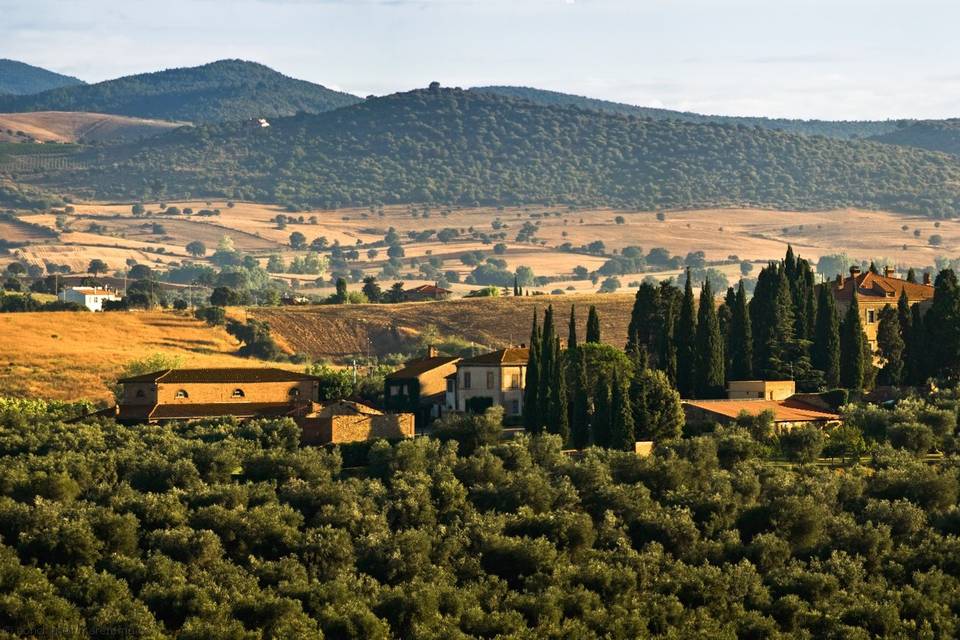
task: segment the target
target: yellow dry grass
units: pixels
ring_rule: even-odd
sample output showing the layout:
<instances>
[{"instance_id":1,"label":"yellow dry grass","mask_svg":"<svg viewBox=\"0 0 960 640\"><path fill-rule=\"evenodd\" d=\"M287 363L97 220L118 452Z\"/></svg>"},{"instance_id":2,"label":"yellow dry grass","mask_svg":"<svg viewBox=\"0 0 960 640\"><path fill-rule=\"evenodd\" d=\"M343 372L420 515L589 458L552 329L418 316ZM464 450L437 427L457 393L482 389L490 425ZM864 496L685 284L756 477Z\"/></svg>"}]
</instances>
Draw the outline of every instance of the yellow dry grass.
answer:
<instances>
[{"instance_id":1,"label":"yellow dry grass","mask_svg":"<svg viewBox=\"0 0 960 640\"><path fill-rule=\"evenodd\" d=\"M169 122L108 114L77 112L46 111L42 112L0 114L0 141L21 141L23 137L7 134L7 130L23 133L39 142L101 142L115 140L119 138L136 138L158 134L187 123Z\"/></svg>"},{"instance_id":2,"label":"yellow dry grass","mask_svg":"<svg viewBox=\"0 0 960 640\"><path fill-rule=\"evenodd\" d=\"M109 388L127 362L157 353L161 353L182 357L184 367L223 366L248 367L266 366L264 362L237 357L238 343L221 328L213 328L185 315L158 311L119 313L64 312L0 314L0 395L7 395L71 400L83 398L98 401L108 401L112 398Z\"/></svg>"},{"instance_id":3,"label":"yellow dry grass","mask_svg":"<svg viewBox=\"0 0 960 640\"><path fill-rule=\"evenodd\" d=\"M442 337L456 337L484 346L499 347L528 342L533 309L542 311L552 303L556 312L559 336L566 338L570 304L575 304L581 340L585 332L586 316L590 305L597 306L604 341L619 346L625 343L634 296L623 294L593 295L575 296L545 296L457 299L445 301L388 305L337 305L291 308L264 308L248 309L247 313L252 317L268 321L274 335L281 337L292 350L315 359L343 360L354 356L371 355L383 356L410 348L428 327L434 328Z\"/></svg>"}]
</instances>

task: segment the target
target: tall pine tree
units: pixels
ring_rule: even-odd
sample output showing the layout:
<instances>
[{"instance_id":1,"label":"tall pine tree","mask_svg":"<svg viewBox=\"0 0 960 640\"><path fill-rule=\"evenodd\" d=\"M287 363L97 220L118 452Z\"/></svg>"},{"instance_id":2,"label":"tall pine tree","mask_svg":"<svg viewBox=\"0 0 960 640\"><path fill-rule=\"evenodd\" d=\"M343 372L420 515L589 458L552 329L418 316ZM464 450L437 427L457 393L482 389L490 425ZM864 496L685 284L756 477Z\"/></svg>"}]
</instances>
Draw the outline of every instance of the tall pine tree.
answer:
<instances>
[{"instance_id":1,"label":"tall pine tree","mask_svg":"<svg viewBox=\"0 0 960 640\"><path fill-rule=\"evenodd\" d=\"M586 330L586 334L585 341L588 343L601 343L601 333L598 313L595 306L591 305L589 309Z\"/></svg>"},{"instance_id":2,"label":"tall pine tree","mask_svg":"<svg viewBox=\"0 0 960 640\"><path fill-rule=\"evenodd\" d=\"M911 314L909 338L907 350L908 355L907 362L907 379L910 385L918 386L925 383L929 375L929 358L926 350L927 346L927 334L925 328L925 319L918 304L912 304L911 309Z\"/></svg>"},{"instance_id":3,"label":"tall pine tree","mask_svg":"<svg viewBox=\"0 0 960 640\"><path fill-rule=\"evenodd\" d=\"M843 387L853 390L863 389L865 368L863 343L865 339L856 295L854 294L845 315L841 333L840 350L840 382Z\"/></svg>"},{"instance_id":4,"label":"tall pine tree","mask_svg":"<svg viewBox=\"0 0 960 640\"><path fill-rule=\"evenodd\" d=\"M660 297L658 289L648 282L642 282L637 291L632 309L630 322L628 328L628 336L626 350L639 346L649 350L657 327L660 311Z\"/></svg>"},{"instance_id":5,"label":"tall pine tree","mask_svg":"<svg viewBox=\"0 0 960 640\"><path fill-rule=\"evenodd\" d=\"M539 366L541 338L536 309L534 309L529 348L529 355L524 386L523 403L523 423L526 430L531 433L536 432L540 420L539 385Z\"/></svg>"},{"instance_id":6,"label":"tall pine tree","mask_svg":"<svg viewBox=\"0 0 960 640\"><path fill-rule=\"evenodd\" d=\"M829 388L837 388L840 383L840 330L839 319L833 294L830 290L833 285L829 283L818 286L818 301L813 343L811 351L813 367L822 373L824 384Z\"/></svg>"},{"instance_id":7,"label":"tall pine tree","mask_svg":"<svg viewBox=\"0 0 960 640\"><path fill-rule=\"evenodd\" d=\"M701 290L696 328L694 362L695 394L698 399L721 398L724 390L724 364L723 345L718 322L715 302L709 280L705 280Z\"/></svg>"},{"instance_id":8,"label":"tall pine tree","mask_svg":"<svg viewBox=\"0 0 960 640\"><path fill-rule=\"evenodd\" d=\"M690 398L694 396L696 381L695 375L696 341L696 313L695 302L692 287L692 278L688 267L683 297L680 309L680 313L677 323L675 335L677 367L676 382L677 388L682 397Z\"/></svg>"},{"instance_id":9,"label":"tall pine tree","mask_svg":"<svg viewBox=\"0 0 960 640\"><path fill-rule=\"evenodd\" d=\"M879 321L877 333L877 346L883 365L878 374L878 382L883 385L898 386L902 383L904 344L897 310L888 304L879 312Z\"/></svg>"},{"instance_id":10,"label":"tall pine tree","mask_svg":"<svg viewBox=\"0 0 960 640\"><path fill-rule=\"evenodd\" d=\"M556 334L553 309L551 304L544 313L543 325L538 366L539 385L538 396L540 414L538 426L534 429L534 433L540 433L555 413L555 404L557 400L557 391L554 386L556 381L556 370L558 363L555 359L555 351L554 344L556 340Z\"/></svg>"},{"instance_id":11,"label":"tall pine tree","mask_svg":"<svg viewBox=\"0 0 960 640\"><path fill-rule=\"evenodd\" d=\"M547 432L560 436L565 446L569 443L570 439L568 395L564 362L564 354L561 349L559 336L554 339L553 352L553 388L552 399L547 424Z\"/></svg>"},{"instance_id":12,"label":"tall pine tree","mask_svg":"<svg viewBox=\"0 0 960 640\"><path fill-rule=\"evenodd\" d=\"M952 269L944 269L937 276L934 283L935 289L933 300L925 315L924 322L929 343L937 347L929 352L930 374L953 381L960 379L960 282Z\"/></svg>"},{"instance_id":13,"label":"tall pine tree","mask_svg":"<svg viewBox=\"0 0 960 640\"><path fill-rule=\"evenodd\" d=\"M731 380L750 380L753 376L753 348L750 316L747 308L746 293L742 279L738 286L732 312L728 337L728 343L730 367L729 376Z\"/></svg>"}]
</instances>

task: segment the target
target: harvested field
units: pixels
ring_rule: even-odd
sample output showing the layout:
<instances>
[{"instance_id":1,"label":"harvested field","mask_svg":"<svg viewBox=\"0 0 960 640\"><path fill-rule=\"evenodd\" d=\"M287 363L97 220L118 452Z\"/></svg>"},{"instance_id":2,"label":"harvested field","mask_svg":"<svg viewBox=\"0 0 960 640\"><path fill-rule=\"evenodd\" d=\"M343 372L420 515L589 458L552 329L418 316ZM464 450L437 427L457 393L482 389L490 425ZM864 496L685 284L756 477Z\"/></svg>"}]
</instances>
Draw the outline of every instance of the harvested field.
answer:
<instances>
[{"instance_id":1,"label":"harvested field","mask_svg":"<svg viewBox=\"0 0 960 640\"><path fill-rule=\"evenodd\" d=\"M625 341L633 300L633 295L612 294L608 295L584 295L575 297L551 296L457 299L447 301L390 305L338 305L292 308L250 308L247 313L252 317L268 321L274 334L282 337L292 350L312 358L339 361L366 354L382 356L411 349L426 327L434 327L443 337L457 337L489 347L500 347L528 342L531 319L535 308L543 311L550 303L555 307L560 337L566 337L570 303L576 305L579 335L584 335L589 304L597 305L604 341L621 347Z\"/></svg>"},{"instance_id":2,"label":"harvested field","mask_svg":"<svg viewBox=\"0 0 960 640\"><path fill-rule=\"evenodd\" d=\"M57 399L88 399L107 402L111 399L110 386L126 363L158 352L182 357L185 367L220 366L265 366L264 362L241 358L235 355L239 344L221 328L212 328L188 316L159 311L120 313L59 312L0 314L0 394Z\"/></svg>"},{"instance_id":3,"label":"harvested field","mask_svg":"<svg viewBox=\"0 0 960 640\"><path fill-rule=\"evenodd\" d=\"M0 114L0 141L22 142L25 137L40 142L72 143L77 142L104 142L115 141L122 138L134 139L156 135L187 124L99 113L77 112L45 111L46 112L9 113ZM15 134L7 134L8 129Z\"/></svg>"}]
</instances>

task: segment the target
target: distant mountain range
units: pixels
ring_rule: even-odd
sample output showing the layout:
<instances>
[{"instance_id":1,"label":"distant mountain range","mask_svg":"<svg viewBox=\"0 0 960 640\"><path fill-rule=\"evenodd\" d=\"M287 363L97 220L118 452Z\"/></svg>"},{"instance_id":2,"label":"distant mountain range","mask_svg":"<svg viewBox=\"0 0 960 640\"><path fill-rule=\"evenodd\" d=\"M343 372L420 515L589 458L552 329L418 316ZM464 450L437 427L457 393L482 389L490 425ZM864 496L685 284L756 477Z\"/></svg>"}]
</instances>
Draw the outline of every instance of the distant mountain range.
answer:
<instances>
[{"instance_id":1,"label":"distant mountain range","mask_svg":"<svg viewBox=\"0 0 960 640\"><path fill-rule=\"evenodd\" d=\"M56 73L45 69L9 59L0 59L0 94L19 95L27 95L58 88L65 87L83 85L83 81L72 77Z\"/></svg>"},{"instance_id":2,"label":"distant mountain range","mask_svg":"<svg viewBox=\"0 0 960 640\"><path fill-rule=\"evenodd\" d=\"M489 93L527 100L538 104L550 106L570 106L585 109L662 120L669 119L695 123L712 123L751 126L808 135L820 135L841 139L864 138L890 133L909 123L902 121L841 121L786 119L758 117L718 116L664 109L637 106L528 87L506 86L473 87L474 92Z\"/></svg>"},{"instance_id":3,"label":"distant mountain range","mask_svg":"<svg viewBox=\"0 0 960 640\"><path fill-rule=\"evenodd\" d=\"M299 112L317 113L360 102L360 98L312 83L290 78L260 64L238 60L223 60L197 67L173 69L124 77L94 84L63 87L32 95L14 96L0 96L0 112L61 111L81 111L200 123L293 115Z\"/></svg>"},{"instance_id":4,"label":"distant mountain range","mask_svg":"<svg viewBox=\"0 0 960 640\"><path fill-rule=\"evenodd\" d=\"M604 205L637 209L754 206L790 209L860 207L944 216L960 210L960 163L942 154L875 142L800 135L762 128L641 118L564 106L546 106L493 93L432 88L366 100L328 113L274 119L269 129L238 121L178 130L136 144L89 150L77 159L89 169L43 174L31 179L35 184L88 197L136 199L147 197L224 197L325 207L382 203L491 204L539 204Z\"/></svg>"}]
</instances>

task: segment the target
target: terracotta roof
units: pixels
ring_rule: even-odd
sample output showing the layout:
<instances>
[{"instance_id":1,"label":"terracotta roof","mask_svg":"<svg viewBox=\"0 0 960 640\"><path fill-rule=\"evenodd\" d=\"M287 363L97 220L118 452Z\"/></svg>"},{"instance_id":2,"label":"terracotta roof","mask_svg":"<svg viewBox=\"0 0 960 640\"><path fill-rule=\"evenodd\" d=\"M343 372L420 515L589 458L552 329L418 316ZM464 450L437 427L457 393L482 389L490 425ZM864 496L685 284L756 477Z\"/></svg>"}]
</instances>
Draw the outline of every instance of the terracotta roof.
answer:
<instances>
[{"instance_id":1,"label":"terracotta roof","mask_svg":"<svg viewBox=\"0 0 960 640\"><path fill-rule=\"evenodd\" d=\"M754 416L768 410L773 412L775 422L835 421L841 419L838 414L823 411L797 400L789 398L783 401L761 400L683 400L684 404L724 417L734 419L744 412Z\"/></svg>"},{"instance_id":2,"label":"terracotta roof","mask_svg":"<svg viewBox=\"0 0 960 640\"><path fill-rule=\"evenodd\" d=\"M405 364L403 368L397 370L387 375L385 379L411 379L416 378L427 372L443 366L456 363L460 358L452 356L438 356L436 357L426 357L411 361Z\"/></svg>"},{"instance_id":3,"label":"terracotta roof","mask_svg":"<svg viewBox=\"0 0 960 640\"><path fill-rule=\"evenodd\" d=\"M437 295L442 295L451 294L452 291L429 284L424 284L405 291L404 293L409 294L414 293L414 294Z\"/></svg>"},{"instance_id":4,"label":"terracotta roof","mask_svg":"<svg viewBox=\"0 0 960 640\"><path fill-rule=\"evenodd\" d=\"M341 400L330 403L324 405L318 410L312 412L306 417L328 417L336 415L384 415L382 412L368 405L353 401Z\"/></svg>"},{"instance_id":5,"label":"terracotta roof","mask_svg":"<svg viewBox=\"0 0 960 640\"><path fill-rule=\"evenodd\" d=\"M458 366L468 365L475 366L526 365L529 358L529 349L524 347L511 347L461 360Z\"/></svg>"},{"instance_id":6,"label":"terracotta roof","mask_svg":"<svg viewBox=\"0 0 960 640\"><path fill-rule=\"evenodd\" d=\"M217 403L197 404L186 403L182 404L135 405L120 405L118 419L158 420L163 419L188 419L231 416L240 418L259 417L274 417L290 415L298 412L303 405L287 403Z\"/></svg>"},{"instance_id":7,"label":"terracotta roof","mask_svg":"<svg viewBox=\"0 0 960 640\"><path fill-rule=\"evenodd\" d=\"M317 377L298 372L275 368L206 368L202 369L167 369L130 377L118 380L119 383L222 383L295 382L313 380L318 380Z\"/></svg>"},{"instance_id":8,"label":"terracotta roof","mask_svg":"<svg viewBox=\"0 0 960 640\"><path fill-rule=\"evenodd\" d=\"M892 306L896 305L902 291L906 291L908 299L911 303L924 301L933 297L935 288L930 285L909 282L902 279L868 272L845 278L841 287L837 287L836 284L831 285L835 298L840 301L850 302L855 286L858 300L872 300L885 299L889 301Z\"/></svg>"}]
</instances>

